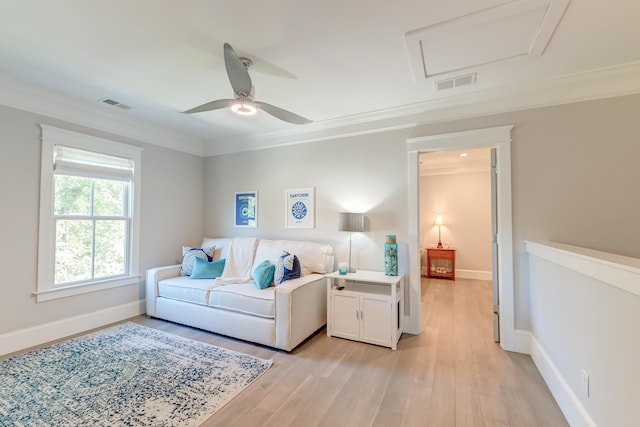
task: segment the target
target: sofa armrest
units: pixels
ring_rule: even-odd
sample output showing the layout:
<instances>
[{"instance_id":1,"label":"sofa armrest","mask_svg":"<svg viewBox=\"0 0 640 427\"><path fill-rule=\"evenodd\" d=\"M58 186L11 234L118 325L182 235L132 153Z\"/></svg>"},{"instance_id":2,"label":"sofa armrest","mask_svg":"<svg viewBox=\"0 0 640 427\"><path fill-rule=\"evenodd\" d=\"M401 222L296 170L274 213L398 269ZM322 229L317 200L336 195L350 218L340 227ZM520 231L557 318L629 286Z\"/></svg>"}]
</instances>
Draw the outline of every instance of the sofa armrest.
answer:
<instances>
[{"instance_id":1,"label":"sofa armrest","mask_svg":"<svg viewBox=\"0 0 640 427\"><path fill-rule=\"evenodd\" d=\"M179 276L181 265L176 265L166 266L149 269L146 274L146 311L149 316L155 316L156 310L156 299L158 296L158 282L165 279Z\"/></svg>"},{"instance_id":2,"label":"sofa armrest","mask_svg":"<svg viewBox=\"0 0 640 427\"><path fill-rule=\"evenodd\" d=\"M276 347L290 351L314 332L326 324L327 305L326 282L325 276L320 274L313 274L285 282L275 287L276 335Z\"/></svg>"}]
</instances>

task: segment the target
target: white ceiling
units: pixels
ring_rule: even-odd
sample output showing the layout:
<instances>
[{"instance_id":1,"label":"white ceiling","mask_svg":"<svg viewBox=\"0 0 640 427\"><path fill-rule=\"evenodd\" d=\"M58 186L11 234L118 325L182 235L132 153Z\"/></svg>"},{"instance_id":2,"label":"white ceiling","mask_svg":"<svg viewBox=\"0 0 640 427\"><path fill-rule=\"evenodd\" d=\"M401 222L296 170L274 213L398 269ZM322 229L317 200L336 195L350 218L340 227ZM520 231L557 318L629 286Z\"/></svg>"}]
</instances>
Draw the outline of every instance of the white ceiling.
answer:
<instances>
[{"instance_id":1,"label":"white ceiling","mask_svg":"<svg viewBox=\"0 0 640 427\"><path fill-rule=\"evenodd\" d=\"M46 103L54 104L59 117L92 124L90 116L114 119L133 127L155 130L161 145L179 134L191 143L182 149L204 155L255 148L296 140L311 140L348 126L355 132L365 133L376 127L409 126L449 116L434 111L452 111L472 103L492 105L489 101L516 95L523 87L540 97L541 88L566 86L567 78L592 70L610 70L614 66L627 65L619 78L638 86L640 63L640 0L400 0L392 1L349 0L302 1L290 0L254 1L209 0L0 0L0 103L42 113ZM225 72L222 43L229 42L237 52L255 61L251 73L257 101L265 101L314 120L310 125L299 126L282 122L262 112L254 117L240 117L226 109L186 116L179 112L215 99L234 97ZM436 92L435 82L472 73L477 83ZM124 110L98 102L107 97L132 107ZM420 66L433 71L420 74Z\"/></svg>"}]
</instances>

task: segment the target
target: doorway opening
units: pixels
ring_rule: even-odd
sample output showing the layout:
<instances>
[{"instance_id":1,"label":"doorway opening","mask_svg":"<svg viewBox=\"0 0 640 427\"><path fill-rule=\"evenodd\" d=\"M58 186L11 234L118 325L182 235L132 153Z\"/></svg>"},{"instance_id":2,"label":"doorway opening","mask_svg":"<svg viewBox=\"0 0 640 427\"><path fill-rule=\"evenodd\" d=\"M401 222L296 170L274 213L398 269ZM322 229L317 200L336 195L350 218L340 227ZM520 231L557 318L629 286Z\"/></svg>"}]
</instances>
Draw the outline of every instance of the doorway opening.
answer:
<instances>
[{"instance_id":1,"label":"doorway opening","mask_svg":"<svg viewBox=\"0 0 640 427\"><path fill-rule=\"evenodd\" d=\"M421 284L419 201L419 153L472 149L477 148L495 148L497 178L496 182L497 206L497 219L495 239L497 246L496 251L499 305L500 346L507 351L527 352L528 344L527 337L519 335L515 327L515 296L513 266L513 251L511 193L511 130L513 126L498 127L412 138L407 140L408 167L408 182L409 198L408 202L409 246L410 267L408 297L408 314L405 318L405 332L416 334L421 332L421 317L420 306Z\"/></svg>"},{"instance_id":2,"label":"doorway opening","mask_svg":"<svg viewBox=\"0 0 640 427\"><path fill-rule=\"evenodd\" d=\"M493 163L492 148L483 148L419 153L419 225L422 286L457 293L464 291L464 295L472 292L476 295L478 307L488 321L493 312L493 340L499 343L499 322L497 281L493 282L494 272L494 259L493 242L496 204ZM438 282L432 279L451 279L451 283ZM489 320L484 329L491 328Z\"/></svg>"}]
</instances>

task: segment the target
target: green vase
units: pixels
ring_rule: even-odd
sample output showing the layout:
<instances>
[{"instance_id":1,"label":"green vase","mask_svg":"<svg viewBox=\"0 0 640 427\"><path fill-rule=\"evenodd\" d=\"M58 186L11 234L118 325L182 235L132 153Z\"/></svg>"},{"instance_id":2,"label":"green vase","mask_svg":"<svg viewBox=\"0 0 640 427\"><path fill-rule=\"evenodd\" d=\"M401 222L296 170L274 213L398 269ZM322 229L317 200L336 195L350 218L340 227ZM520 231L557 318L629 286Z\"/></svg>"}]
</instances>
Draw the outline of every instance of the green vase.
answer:
<instances>
[{"instance_id":1,"label":"green vase","mask_svg":"<svg viewBox=\"0 0 640 427\"><path fill-rule=\"evenodd\" d=\"M386 239L385 248L385 275L392 276L397 276L398 272L398 261L397 250L396 235L387 235Z\"/></svg>"}]
</instances>

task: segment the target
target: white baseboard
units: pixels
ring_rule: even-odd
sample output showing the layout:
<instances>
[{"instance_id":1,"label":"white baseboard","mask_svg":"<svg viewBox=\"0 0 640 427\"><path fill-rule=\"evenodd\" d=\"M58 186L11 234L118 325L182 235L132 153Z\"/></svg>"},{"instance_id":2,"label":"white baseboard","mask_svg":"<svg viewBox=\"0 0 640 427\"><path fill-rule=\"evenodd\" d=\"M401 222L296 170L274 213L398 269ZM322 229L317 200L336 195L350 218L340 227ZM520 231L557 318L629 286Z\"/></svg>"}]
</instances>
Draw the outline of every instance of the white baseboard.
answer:
<instances>
[{"instance_id":1,"label":"white baseboard","mask_svg":"<svg viewBox=\"0 0 640 427\"><path fill-rule=\"evenodd\" d=\"M134 302L82 315L64 319L7 333L0 335L0 355L4 355L42 344L113 323L145 313L145 300L140 300Z\"/></svg>"},{"instance_id":2,"label":"white baseboard","mask_svg":"<svg viewBox=\"0 0 640 427\"><path fill-rule=\"evenodd\" d=\"M456 269L456 278L466 279L483 280L492 281L492 272L490 271L470 270L466 270ZM421 272L422 276L428 276L428 271L427 267L421 267Z\"/></svg>"},{"instance_id":3,"label":"white baseboard","mask_svg":"<svg viewBox=\"0 0 640 427\"><path fill-rule=\"evenodd\" d=\"M597 426L584 406L571 388L538 340L532 334L531 339L531 356L538 369L541 374L569 424L574 427L579 427L584 426L593 427Z\"/></svg>"},{"instance_id":4,"label":"white baseboard","mask_svg":"<svg viewBox=\"0 0 640 427\"><path fill-rule=\"evenodd\" d=\"M520 353L530 355L531 353L531 333L526 330L517 329L505 330L502 328L500 336L500 345L503 350L507 351Z\"/></svg>"},{"instance_id":5,"label":"white baseboard","mask_svg":"<svg viewBox=\"0 0 640 427\"><path fill-rule=\"evenodd\" d=\"M466 279L483 280L492 281L492 272L490 271L470 270L456 269L456 278Z\"/></svg>"},{"instance_id":6,"label":"white baseboard","mask_svg":"<svg viewBox=\"0 0 640 427\"><path fill-rule=\"evenodd\" d=\"M403 328L402 332L414 335L418 335L422 332L419 326L418 325L418 329L413 329L412 327L411 320L410 316L405 315L404 318Z\"/></svg>"}]
</instances>

